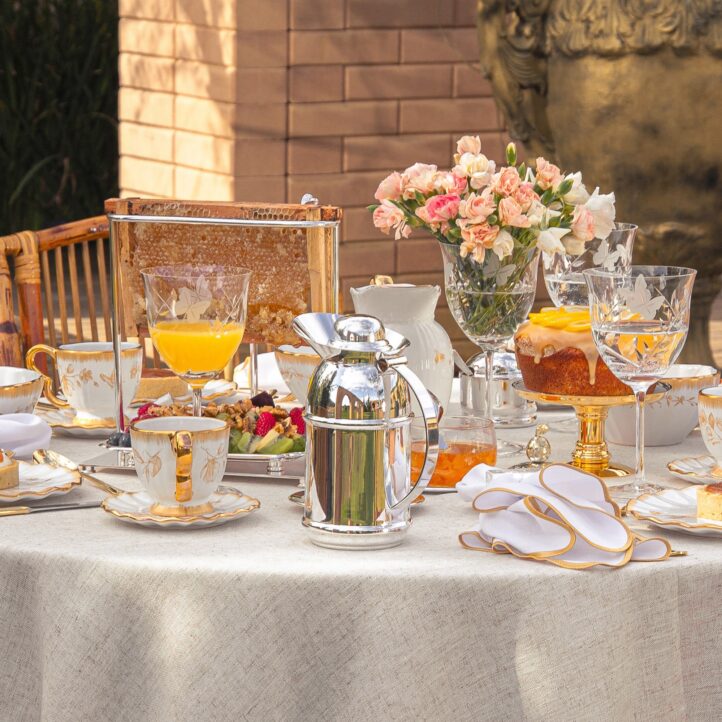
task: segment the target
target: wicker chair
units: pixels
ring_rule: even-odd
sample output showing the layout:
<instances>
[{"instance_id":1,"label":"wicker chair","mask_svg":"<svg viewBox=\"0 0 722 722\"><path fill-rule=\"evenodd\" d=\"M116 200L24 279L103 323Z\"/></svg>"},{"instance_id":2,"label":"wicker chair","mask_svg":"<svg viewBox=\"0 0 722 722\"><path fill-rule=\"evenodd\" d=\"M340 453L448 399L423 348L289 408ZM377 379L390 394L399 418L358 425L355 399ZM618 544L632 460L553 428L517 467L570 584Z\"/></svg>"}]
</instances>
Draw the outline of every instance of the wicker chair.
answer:
<instances>
[{"instance_id":1,"label":"wicker chair","mask_svg":"<svg viewBox=\"0 0 722 722\"><path fill-rule=\"evenodd\" d=\"M147 340L140 268L162 262L234 262L253 270L249 302L249 319L244 342L277 344L296 341L289 328L293 315L304 310L333 310L337 256L331 228L242 228L138 223L127 221L118 224L117 240L120 265L121 331L123 338ZM24 366L23 352L36 343L60 344L86 340L111 340L112 312L108 241L109 225L107 216L99 216L39 231L25 231L0 238L0 365ZM111 199L106 202L106 212L126 215L189 216L229 218L339 221L342 213L339 208L314 205L189 202L173 200ZM162 365L150 342L145 344L148 366ZM272 276L282 267L286 281L274 283ZM278 265L270 262L272 258L280 258ZM14 297L18 307L16 324Z\"/></svg>"}]
</instances>

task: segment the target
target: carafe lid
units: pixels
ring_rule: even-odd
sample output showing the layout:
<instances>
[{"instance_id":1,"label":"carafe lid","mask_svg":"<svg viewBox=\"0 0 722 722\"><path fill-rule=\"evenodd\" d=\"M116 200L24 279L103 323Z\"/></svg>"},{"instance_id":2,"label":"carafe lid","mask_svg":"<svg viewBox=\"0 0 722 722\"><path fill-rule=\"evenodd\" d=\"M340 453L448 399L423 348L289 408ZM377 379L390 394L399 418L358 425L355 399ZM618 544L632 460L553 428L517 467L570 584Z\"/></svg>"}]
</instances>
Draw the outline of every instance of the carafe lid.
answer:
<instances>
[{"instance_id":1,"label":"carafe lid","mask_svg":"<svg viewBox=\"0 0 722 722\"><path fill-rule=\"evenodd\" d=\"M409 345L409 341L402 335L390 329L385 329L380 320L373 316L359 315L338 316L330 314L309 313L294 318L294 328L299 335L310 343L326 359L335 352L345 352L376 353L386 356L397 356Z\"/></svg>"}]
</instances>

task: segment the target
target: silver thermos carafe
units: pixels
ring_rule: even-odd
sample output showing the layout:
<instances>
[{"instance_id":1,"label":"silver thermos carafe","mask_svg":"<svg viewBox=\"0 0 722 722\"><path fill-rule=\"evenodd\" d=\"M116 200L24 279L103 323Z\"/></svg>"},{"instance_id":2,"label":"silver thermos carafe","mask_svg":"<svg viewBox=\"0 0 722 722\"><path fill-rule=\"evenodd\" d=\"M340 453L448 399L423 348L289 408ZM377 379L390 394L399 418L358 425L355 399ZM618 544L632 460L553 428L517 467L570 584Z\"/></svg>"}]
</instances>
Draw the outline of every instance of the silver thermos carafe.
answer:
<instances>
[{"instance_id":1,"label":"silver thermos carafe","mask_svg":"<svg viewBox=\"0 0 722 722\"><path fill-rule=\"evenodd\" d=\"M409 505L423 492L433 473L438 452L438 404L414 373L409 370L402 353L409 343L402 335L384 328L378 318L361 315L339 316L331 314L309 313L297 317L294 322L295 331L317 350L322 359L310 382L305 413L307 436L304 524L313 543L332 548L386 548L401 543L410 523ZM416 397L422 410L426 433L422 471L416 484L411 481L411 393Z\"/></svg>"}]
</instances>

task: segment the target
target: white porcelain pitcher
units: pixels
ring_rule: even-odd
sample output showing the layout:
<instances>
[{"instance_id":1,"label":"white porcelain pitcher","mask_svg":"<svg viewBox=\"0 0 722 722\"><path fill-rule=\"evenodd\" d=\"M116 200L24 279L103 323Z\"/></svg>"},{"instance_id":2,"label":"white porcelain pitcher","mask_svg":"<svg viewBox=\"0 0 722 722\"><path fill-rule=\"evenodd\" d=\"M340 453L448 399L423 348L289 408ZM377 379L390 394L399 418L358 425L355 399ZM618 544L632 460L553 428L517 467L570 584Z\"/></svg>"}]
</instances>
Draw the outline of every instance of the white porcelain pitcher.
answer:
<instances>
[{"instance_id":1,"label":"white porcelain pitcher","mask_svg":"<svg viewBox=\"0 0 722 722\"><path fill-rule=\"evenodd\" d=\"M452 344L446 330L433 318L440 293L439 286L386 283L382 285L371 285L350 289L356 313L370 315L380 319L385 326L401 334L411 342L406 352L409 367L436 397L443 408L447 410L451 393L454 368ZM415 406L415 413L420 412Z\"/></svg>"}]
</instances>

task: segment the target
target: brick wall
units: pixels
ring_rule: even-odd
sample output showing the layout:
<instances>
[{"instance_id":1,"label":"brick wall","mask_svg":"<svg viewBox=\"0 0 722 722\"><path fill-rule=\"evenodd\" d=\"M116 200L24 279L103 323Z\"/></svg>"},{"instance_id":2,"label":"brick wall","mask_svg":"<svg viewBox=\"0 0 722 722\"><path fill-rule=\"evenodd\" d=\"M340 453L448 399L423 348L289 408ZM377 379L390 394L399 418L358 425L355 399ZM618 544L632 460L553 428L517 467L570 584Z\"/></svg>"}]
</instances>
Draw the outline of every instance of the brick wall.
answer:
<instances>
[{"instance_id":1,"label":"brick wall","mask_svg":"<svg viewBox=\"0 0 722 722\"><path fill-rule=\"evenodd\" d=\"M441 283L440 256L434 240L420 235L396 243L374 230L365 206L372 201L376 185L387 172L421 161L448 166L457 136L479 132L488 156L500 161L506 138L489 86L479 73L474 0L194 0L120 0L120 185L122 194L216 200L298 201L303 193L311 192L323 202L344 206L341 266L345 303L349 305L348 289L378 273L392 274L397 281ZM438 314L456 341L463 337L444 307ZM470 344L457 344L470 353Z\"/></svg>"}]
</instances>

